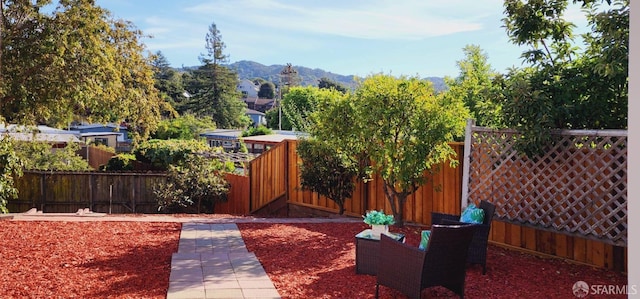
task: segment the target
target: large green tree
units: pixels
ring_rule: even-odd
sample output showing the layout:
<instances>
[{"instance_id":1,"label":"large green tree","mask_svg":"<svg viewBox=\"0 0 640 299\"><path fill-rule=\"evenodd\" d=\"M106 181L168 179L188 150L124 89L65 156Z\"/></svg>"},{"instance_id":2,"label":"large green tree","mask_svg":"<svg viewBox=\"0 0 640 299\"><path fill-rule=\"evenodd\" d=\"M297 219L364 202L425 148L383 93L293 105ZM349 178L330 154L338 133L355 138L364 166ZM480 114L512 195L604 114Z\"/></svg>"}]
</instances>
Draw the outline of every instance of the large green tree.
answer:
<instances>
[{"instance_id":1,"label":"large green tree","mask_svg":"<svg viewBox=\"0 0 640 299\"><path fill-rule=\"evenodd\" d=\"M151 64L153 68L155 83L154 85L159 92L162 99L171 105L176 112L181 113L187 108L184 107L188 98L182 82L182 75L178 71L171 67L169 62L161 51L157 51L152 57Z\"/></svg>"},{"instance_id":2,"label":"large green tree","mask_svg":"<svg viewBox=\"0 0 640 299\"><path fill-rule=\"evenodd\" d=\"M310 129L311 123L310 115L317 109L317 105L321 102L325 102L327 98L335 98L342 97L345 95L334 89L321 89L311 86L307 86L305 87L292 87L289 91L283 98L282 103L283 119L286 118L291 124L293 129L299 131L308 132Z\"/></svg>"},{"instance_id":3,"label":"large green tree","mask_svg":"<svg viewBox=\"0 0 640 299\"><path fill-rule=\"evenodd\" d=\"M469 109L472 117L476 121L476 125L494 127L503 127L502 112L502 85L495 83L500 81L502 76L493 70L488 62L488 56L476 45L468 45L463 48L465 58L457 62L459 70L459 75L455 78L445 77L445 82L449 88L446 92L446 97L453 97L462 100Z\"/></svg>"},{"instance_id":4,"label":"large green tree","mask_svg":"<svg viewBox=\"0 0 640 299\"><path fill-rule=\"evenodd\" d=\"M395 217L397 225L402 226L404 222L404 209L407 198L426 182L425 172L436 171L439 164L447 160L455 166L457 159L456 154L448 144L455 137L463 134L466 119L469 113L461 100L434 95L434 90L430 82L414 77L403 77L397 78L390 75L377 74L364 78L348 101L340 98L320 102L316 113L312 114L313 124L312 135L336 148L337 152L348 153L352 160L362 166L365 158L371 161L369 168L371 174L377 174L382 178L384 191Z\"/></svg>"},{"instance_id":5,"label":"large green tree","mask_svg":"<svg viewBox=\"0 0 640 299\"><path fill-rule=\"evenodd\" d=\"M158 128L152 135L151 137L155 139L161 139L165 140L172 139L183 139L187 140L192 139L201 139L200 134L206 130L215 130L215 123L209 118L199 118L187 113L175 118L166 118L159 123Z\"/></svg>"},{"instance_id":6,"label":"large green tree","mask_svg":"<svg viewBox=\"0 0 640 299\"><path fill-rule=\"evenodd\" d=\"M260 84L259 92L258 93L258 97L261 98L274 99L275 97L275 85L271 82L264 82Z\"/></svg>"},{"instance_id":7,"label":"large green tree","mask_svg":"<svg viewBox=\"0 0 640 299\"><path fill-rule=\"evenodd\" d=\"M506 16L503 20L508 34L513 43L528 47L522 56L529 66L511 70L505 83L505 101L503 107L505 120L510 127L518 129L524 136L517 145L527 155L534 155L541 152L546 144L553 142L550 138L549 129L618 129L627 127L628 79L629 0L603 1L590 0L574 1L583 5L591 31L583 35L584 45L581 50L575 43L573 32L574 25L564 17L569 1L541 0L506 0L504 4Z\"/></svg>"},{"instance_id":8,"label":"large green tree","mask_svg":"<svg viewBox=\"0 0 640 299\"><path fill-rule=\"evenodd\" d=\"M237 89L238 77L236 73L223 64L228 63L228 57L224 52L225 46L220 32L214 22L212 23L206 36L206 46L207 54L200 57L200 61L204 64L192 72L185 85L189 93L193 95L189 104L189 109L196 114L204 116L210 116L219 128L235 128L244 127L250 123L249 119L245 114L246 104L240 100L241 96Z\"/></svg>"},{"instance_id":9,"label":"large green tree","mask_svg":"<svg viewBox=\"0 0 640 299\"><path fill-rule=\"evenodd\" d=\"M99 7L92 0L26 1L1 0L0 5L0 114L5 121L26 124L44 123L59 127L64 126L74 120L86 120L94 122L129 122L134 139L145 138L155 128L163 110L167 109L154 87L153 73L145 53L145 45L139 41L143 34L129 21L113 19L109 12Z\"/></svg>"}]
</instances>

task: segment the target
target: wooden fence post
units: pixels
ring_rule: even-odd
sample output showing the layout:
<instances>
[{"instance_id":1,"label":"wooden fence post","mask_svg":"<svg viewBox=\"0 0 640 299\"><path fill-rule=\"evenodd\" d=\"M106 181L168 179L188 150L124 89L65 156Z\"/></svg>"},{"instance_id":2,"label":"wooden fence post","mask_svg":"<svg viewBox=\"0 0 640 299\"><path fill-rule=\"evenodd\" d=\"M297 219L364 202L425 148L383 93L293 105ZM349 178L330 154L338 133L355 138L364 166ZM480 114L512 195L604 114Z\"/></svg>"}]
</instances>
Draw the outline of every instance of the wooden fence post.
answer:
<instances>
[{"instance_id":1,"label":"wooden fence post","mask_svg":"<svg viewBox=\"0 0 640 299\"><path fill-rule=\"evenodd\" d=\"M472 128L476 122L472 119L467 119L467 122L465 132L465 136L463 158L463 174L462 183L461 206L461 212L465 209L468 203L468 199L470 171L470 159L472 140Z\"/></svg>"},{"instance_id":2,"label":"wooden fence post","mask_svg":"<svg viewBox=\"0 0 640 299\"><path fill-rule=\"evenodd\" d=\"M46 173L43 172L41 178L40 184L41 188L41 195L39 204L40 206L40 210L44 212L44 206L46 199Z\"/></svg>"}]
</instances>

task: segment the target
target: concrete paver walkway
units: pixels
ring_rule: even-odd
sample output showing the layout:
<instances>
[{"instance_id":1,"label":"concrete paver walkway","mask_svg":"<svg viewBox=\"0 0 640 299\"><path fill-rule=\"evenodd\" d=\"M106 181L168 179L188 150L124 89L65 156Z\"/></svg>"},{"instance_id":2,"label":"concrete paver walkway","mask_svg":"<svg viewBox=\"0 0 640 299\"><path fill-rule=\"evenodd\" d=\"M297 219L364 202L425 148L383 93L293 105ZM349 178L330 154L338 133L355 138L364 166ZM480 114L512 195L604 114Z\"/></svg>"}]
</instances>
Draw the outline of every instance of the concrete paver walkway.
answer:
<instances>
[{"instance_id":1,"label":"concrete paver walkway","mask_svg":"<svg viewBox=\"0 0 640 299\"><path fill-rule=\"evenodd\" d=\"M174 253L171 262L171 274L169 278L169 289L167 293L167 299L207 298L281 298L276 289L254 254L247 251L237 226L233 223L185 223L182 227L178 252Z\"/></svg>"},{"instance_id":2,"label":"concrete paver walkway","mask_svg":"<svg viewBox=\"0 0 640 299\"><path fill-rule=\"evenodd\" d=\"M233 223L184 223L181 232L178 252L173 254L167 299L214 298L280 298L280 296L254 253L248 252L237 226Z\"/></svg>"}]
</instances>

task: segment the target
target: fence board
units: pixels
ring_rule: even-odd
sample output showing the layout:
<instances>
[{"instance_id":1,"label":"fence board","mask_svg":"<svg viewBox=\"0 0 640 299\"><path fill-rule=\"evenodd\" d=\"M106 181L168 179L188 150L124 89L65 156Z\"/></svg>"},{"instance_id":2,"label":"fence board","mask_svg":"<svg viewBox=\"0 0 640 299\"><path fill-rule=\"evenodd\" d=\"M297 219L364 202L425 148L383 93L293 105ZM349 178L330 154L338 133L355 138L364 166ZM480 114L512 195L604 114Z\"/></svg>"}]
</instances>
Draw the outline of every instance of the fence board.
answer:
<instances>
[{"instance_id":1,"label":"fence board","mask_svg":"<svg viewBox=\"0 0 640 299\"><path fill-rule=\"evenodd\" d=\"M220 214L225 214L246 215L250 213L249 205L250 183L249 177L235 174L226 174L225 178L231 185L230 191L226 202L218 203L214 206L214 212Z\"/></svg>"}]
</instances>

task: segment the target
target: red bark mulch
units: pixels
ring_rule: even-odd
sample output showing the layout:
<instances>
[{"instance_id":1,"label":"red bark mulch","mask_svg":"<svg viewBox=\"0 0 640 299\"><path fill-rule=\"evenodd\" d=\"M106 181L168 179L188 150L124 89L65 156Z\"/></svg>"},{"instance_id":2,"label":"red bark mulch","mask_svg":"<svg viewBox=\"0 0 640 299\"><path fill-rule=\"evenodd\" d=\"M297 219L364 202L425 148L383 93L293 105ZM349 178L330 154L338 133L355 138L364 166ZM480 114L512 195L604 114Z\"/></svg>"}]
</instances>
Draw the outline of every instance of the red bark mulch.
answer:
<instances>
[{"instance_id":1,"label":"red bark mulch","mask_svg":"<svg viewBox=\"0 0 640 299\"><path fill-rule=\"evenodd\" d=\"M177 251L180 229L180 223L136 222L43 222L1 221L0 229L0 298L165 298L168 286L171 255ZM355 253L354 236L368 226L359 223L283 224L238 223L249 252L254 251L283 298L373 298L375 289L375 276L355 275ZM582 280L591 285L623 286L627 284L627 276L621 273L568 263L558 259L546 259L490 245L487 275L481 275L481 266L470 266L467 273L466 298L576 298L572 292L573 283ZM407 226L401 229L392 227L392 231L405 233L407 244L418 246L420 228ZM426 298L450 298L453 294L445 289L437 287L425 290ZM394 290L381 286L381 298L406 298ZM625 298L609 295L604 298ZM590 294L587 298L602 298Z\"/></svg>"},{"instance_id":2,"label":"red bark mulch","mask_svg":"<svg viewBox=\"0 0 640 299\"><path fill-rule=\"evenodd\" d=\"M373 298L375 291L375 276L355 274L355 234L368 227L364 224L353 223L291 224L239 224L243 238L249 251L254 251L283 298ZM482 275L480 265L469 266L467 273L465 293L466 298L577 298L572 291L573 285L578 281L584 281L591 285L613 285L621 287L627 284L627 276L624 274L566 262L559 259L543 258L490 245L488 256L487 275ZM392 226L391 231L405 233L406 243L418 247L421 228L406 226L402 230ZM423 297L432 298L456 298L455 294L441 287L424 290ZM407 298L397 291L381 286L381 298ZM608 295L604 298L626 298L626 296L616 296ZM599 298L594 293L586 298Z\"/></svg>"},{"instance_id":3,"label":"red bark mulch","mask_svg":"<svg viewBox=\"0 0 640 299\"><path fill-rule=\"evenodd\" d=\"M128 222L40 222L0 221L0 298L166 298L172 253L177 252L181 225L176 223Z\"/></svg>"}]
</instances>

